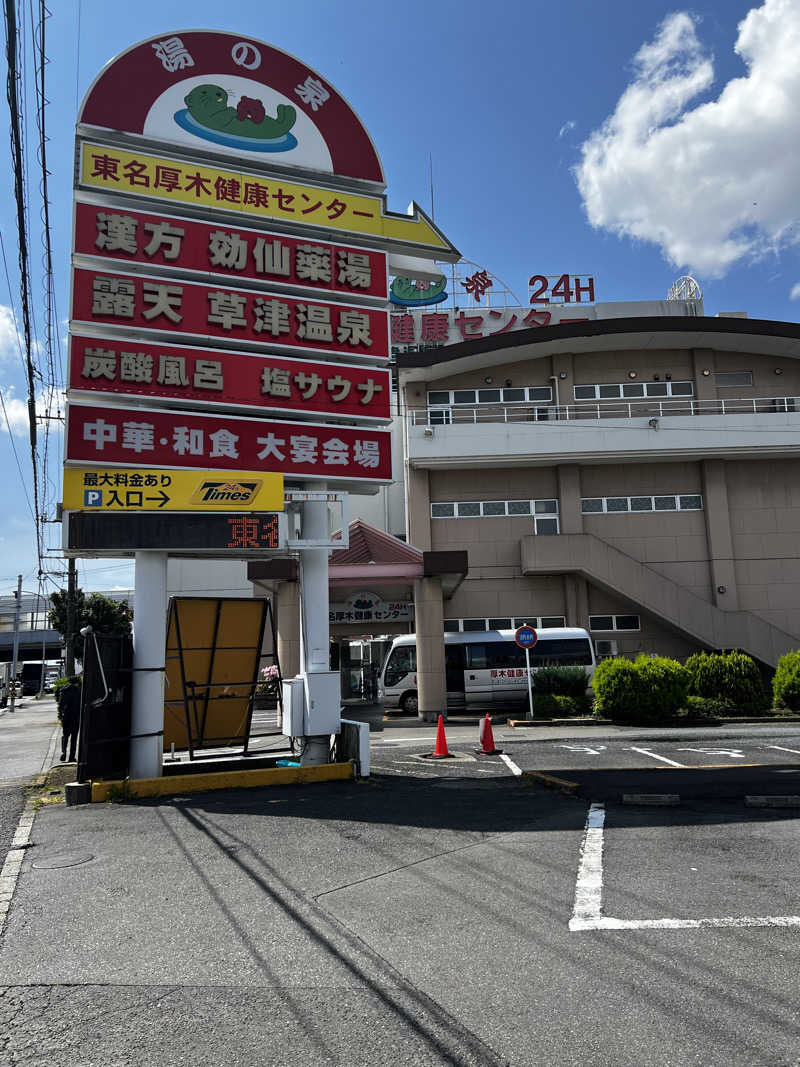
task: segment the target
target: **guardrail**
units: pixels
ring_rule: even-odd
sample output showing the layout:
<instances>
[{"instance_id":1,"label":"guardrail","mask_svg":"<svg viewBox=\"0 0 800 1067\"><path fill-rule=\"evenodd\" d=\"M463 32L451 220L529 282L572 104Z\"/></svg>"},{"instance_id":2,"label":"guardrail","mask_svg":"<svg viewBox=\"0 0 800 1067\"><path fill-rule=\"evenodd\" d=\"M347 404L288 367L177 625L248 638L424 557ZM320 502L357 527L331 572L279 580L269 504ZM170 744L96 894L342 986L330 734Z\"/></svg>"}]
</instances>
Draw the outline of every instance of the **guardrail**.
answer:
<instances>
[{"instance_id":1,"label":"guardrail","mask_svg":"<svg viewBox=\"0 0 800 1067\"><path fill-rule=\"evenodd\" d=\"M460 424L528 422L548 422L629 418L745 414L774 414L800 411L800 397L761 397L721 399L701 401L689 398L663 399L650 399L639 401L594 401L580 402L573 405L539 405L529 402L504 404L458 405L411 410L409 414L412 425L441 426Z\"/></svg>"}]
</instances>

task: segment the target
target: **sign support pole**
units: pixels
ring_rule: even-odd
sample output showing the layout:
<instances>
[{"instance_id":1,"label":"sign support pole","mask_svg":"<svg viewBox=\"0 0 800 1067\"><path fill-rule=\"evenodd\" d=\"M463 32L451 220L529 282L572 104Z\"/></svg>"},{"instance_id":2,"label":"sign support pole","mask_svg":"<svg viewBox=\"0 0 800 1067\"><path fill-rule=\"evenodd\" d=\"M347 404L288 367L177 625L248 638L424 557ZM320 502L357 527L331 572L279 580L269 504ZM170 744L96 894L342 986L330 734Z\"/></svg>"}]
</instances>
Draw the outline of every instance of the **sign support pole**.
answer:
<instances>
[{"instance_id":1,"label":"sign support pole","mask_svg":"<svg viewBox=\"0 0 800 1067\"><path fill-rule=\"evenodd\" d=\"M304 678L329 671L330 656L329 641L329 601L328 548L306 548L300 550L301 662L301 673ZM307 734L304 738L300 761L302 765L323 764L329 761L330 732L314 734L315 722L328 717L325 709L316 709L309 706L312 686L305 681ZM324 501L304 501L302 516L302 540L327 540L329 536L328 519L328 504ZM327 482L309 484L308 488L326 492Z\"/></svg>"},{"instance_id":2,"label":"sign support pole","mask_svg":"<svg viewBox=\"0 0 800 1067\"><path fill-rule=\"evenodd\" d=\"M532 684L530 664L530 653L529 646L525 648L527 683L529 702L529 709L528 718L532 721L534 718L533 696L532 689Z\"/></svg>"},{"instance_id":3,"label":"sign support pole","mask_svg":"<svg viewBox=\"0 0 800 1067\"><path fill-rule=\"evenodd\" d=\"M136 551L135 556L134 674L133 680L130 758L130 779L161 777L162 773L166 619L167 553Z\"/></svg>"}]
</instances>

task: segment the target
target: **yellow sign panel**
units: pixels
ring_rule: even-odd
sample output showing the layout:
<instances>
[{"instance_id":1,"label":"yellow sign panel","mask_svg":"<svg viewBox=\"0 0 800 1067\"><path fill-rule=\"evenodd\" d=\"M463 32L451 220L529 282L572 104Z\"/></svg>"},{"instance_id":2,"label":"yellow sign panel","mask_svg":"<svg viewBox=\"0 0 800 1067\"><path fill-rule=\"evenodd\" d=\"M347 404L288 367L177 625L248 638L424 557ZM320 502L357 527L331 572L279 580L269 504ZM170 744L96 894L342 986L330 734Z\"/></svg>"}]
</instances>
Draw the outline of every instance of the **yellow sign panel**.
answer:
<instances>
[{"instance_id":1,"label":"yellow sign panel","mask_svg":"<svg viewBox=\"0 0 800 1067\"><path fill-rule=\"evenodd\" d=\"M283 475L279 473L157 469L72 467L64 469L63 510L114 512L137 511L240 512L282 512L284 508Z\"/></svg>"},{"instance_id":2,"label":"yellow sign panel","mask_svg":"<svg viewBox=\"0 0 800 1067\"><path fill-rule=\"evenodd\" d=\"M186 161L154 156L143 152L132 153L118 148L83 141L81 145L80 183L85 187L113 193L142 196L179 207L187 204L236 212L248 217L320 227L372 236L386 244L416 245L436 253L437 258L458 258L458 252L417 206L413 216L386 212L384 197L355 194L287 181L279 178L266 179L243 171L213 167Z\"/></svg>"}]
</instances>

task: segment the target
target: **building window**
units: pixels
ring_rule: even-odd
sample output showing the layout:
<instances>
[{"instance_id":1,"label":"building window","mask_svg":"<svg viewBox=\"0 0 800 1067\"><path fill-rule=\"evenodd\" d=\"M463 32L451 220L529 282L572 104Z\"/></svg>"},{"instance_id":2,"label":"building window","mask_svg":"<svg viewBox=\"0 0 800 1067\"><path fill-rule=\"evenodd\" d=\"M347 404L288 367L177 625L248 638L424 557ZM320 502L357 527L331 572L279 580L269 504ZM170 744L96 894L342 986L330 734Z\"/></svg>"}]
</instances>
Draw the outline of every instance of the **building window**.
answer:
<instances>
[{"instance_id":1,"label":"building window","mask_svg":"<svg viewBox=\"0 0 800 1067\"><path fill-rule=\"evenodd\" d=\"M576 401L584 400L627 399L642 398L689 397L694 396L694 383L690 381L674 382L670 381L660 382L617 383L574 386L574 397ZM731 384L743 384L738 382Z\"/></svg>"},{"instance_id":2,"label":"building window","mask_svg":"<svg viewBox=\"0 0 800 1067\"><path fill-rule=\"evenodd\" d=\"M551 386L514 387L513 388L472 390L468 389L428 391L427 402L430 424L449 424L451 420L450 407L467 405L476 406L502 403L511 404L533 402L550 404L553 398ZM539 414L538 418L547 418L546 414Z\"/></svg>"},{"instance_id":3,"label":"building window","mask_svg":"<svg viewBox=\"0 0 800 1067\"><path fill-rule=\"evenodd\" d=\"M558 501L553 498L539 500L436 502L431 504L431 519L453 518L526 517L533 516L533 532L538 535L551 535L559 533L559 514Z\"/></svg>"},{"instance_id":4,"label":"building window","mask_svg":"<svg viewBox=\"0 0 800 1067\"><path fill-rule=\"evenodd\" d=\"M616 656L618 652L617 642L613 640L595 640L595 651L598 662L606 658L610 658Z\"/></svg>"},{"instance_id":5,"label":"building window","mask_svg":"<svg viewBox=\"0 0 800 1067\"><path fill-rule=\"evenodd\" d=\"M581 499L581 509L583 514L647 513L657 511L692 511L703 510L703 498L701 494L671 495L623 497L585 498Z\"/></svg>"},{"instance_id":6,"label":"building window","mask_svg":"<svg viewBox=\"0 0 800 1067\"><path fill-rule=\"evenodd\" d=\"M483 503L482 508L482 512L485 517L504 516L506 513L506 501L488 501Z\"/></svg>"},{"instance_id":7,"label":"building window","mask_svg":"<svg viewBox=\"0 0 800 1067\"><path fill-rule=\"evenodd\" d=\"M742 372L719 372L715 374L715 379L717 387L722 388L745 387L752 387L753 383L752 378L752 372L748 371Z\"/></svg>"},{"instance_id":8,"label":"building window","mask_svg":"<svg viewBox=\"0 0 800 1067\"><path fill-rule=\"evenodd\" d=\"M458 518L469 517L479 517L481 513L481 502L467 501L469 502L459 502L457 505Z\"/></svg>"},{"instance_id":9,"label":"building window","mask_svg":"<svg viewBox=\"0 0 800 1067\"><path fill-rule=\"evenodd\" d=\"M640 615L594 615L589 617L589 628L593 631L640 631Z\"/></svg>"},{"instance_id":10,"label":"building window","mask_svg":"<svg viewBox=\"0 0 800 1067\"><path fill-rule=\"evenodd\" d=\"M556 616L538 617L530 615L516 618L501 617L493 618L484 618L448 619L444 620L444 632L479 632L490 630L515 629L523 625L530 625L536 629L561 628L565 627L566 621L564 616Z\"/></svg>"}]
</instances>

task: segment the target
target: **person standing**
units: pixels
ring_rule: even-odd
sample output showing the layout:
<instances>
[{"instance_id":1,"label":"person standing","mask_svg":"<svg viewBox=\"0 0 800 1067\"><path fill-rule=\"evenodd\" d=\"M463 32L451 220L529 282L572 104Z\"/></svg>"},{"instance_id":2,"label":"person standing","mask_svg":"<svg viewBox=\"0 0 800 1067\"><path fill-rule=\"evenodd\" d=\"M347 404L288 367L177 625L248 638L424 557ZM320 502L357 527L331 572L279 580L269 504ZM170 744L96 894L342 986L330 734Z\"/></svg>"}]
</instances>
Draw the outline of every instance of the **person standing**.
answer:
<instances>
[{"instance_id":1,"label":"person standing","mask_svg":"<svg viewBox=\"0 0 800 1067\"><path fill-rule=\"evenodd\" d=\"M81 687L78 677L74 675L70 677L68 685L60 691L58 717L62 724L62 741L61 762L65 762L67 758L67 747L69 742L69 761L74 762L76 758L76 750L80 717L81 703Z\"/></svg>"}]
</instances>

